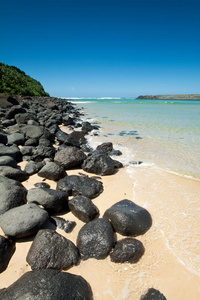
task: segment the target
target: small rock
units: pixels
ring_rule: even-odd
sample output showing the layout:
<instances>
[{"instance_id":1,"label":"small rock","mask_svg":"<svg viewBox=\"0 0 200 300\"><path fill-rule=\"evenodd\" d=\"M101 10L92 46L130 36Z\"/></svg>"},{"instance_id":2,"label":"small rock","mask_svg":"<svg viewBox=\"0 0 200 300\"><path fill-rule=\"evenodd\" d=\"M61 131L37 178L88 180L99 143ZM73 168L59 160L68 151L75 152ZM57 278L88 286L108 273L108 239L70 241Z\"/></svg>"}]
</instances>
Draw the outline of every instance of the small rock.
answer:
<instances>
[{"instance_id":1,"label":"small rock","mask_svg":"<svg viewBox=\"0 0 200 300\"><path fill-rule=\"evenodd\" d=\"M72 221L66 220L60 217L51 217L50 220L50 222L54 224L55 226L64 231L67 233L71 233L75 226L76 226L76 222Z\"/></svg>"},{"instance_id":2,"label":"small rock","mask_svg":"<svg viewBox=\"0 0 200 300\"><path fill-rule=\"evenodd\" d=\"M44 163L40 162L28 161L25 167L26 174L27 172L29 176L30 176L39 172L39 171L44 165Z\"/></svg>"},{"instance_id":3,"label":"small rock","mask_svg":"<svg viewBox=\"0 0 200 300\"><path fill-rule=\"evenodd\" d=\"M131 238L128 238L118 241L113 251L110 255L111 261L117 263L123 263L127 262L130 263L134 263L138 262L141 257L144 253L144 248L142 243L138 240Z\"/></svg>"},{"instance_id":4,"label":"small rock","mask_svg":"<svg viewBox=\"0 0 200 300\"><path fill-rule=\"evenodd\" d=\"M68 202L69 208L71 211L77 218L86 223L90 222L92 220L98 215L99 211L98 209L88 197L82 196L77 196L73 198Z\"/></svg>"},{"instance_id":5,"label":"small rock","mask_svg":"<svg viewBox=\"0 0 200 300\"><path fill-rule=\"evenodd\" d=\"M142 296L141 296L140 300L167 300L165 296L157 290L153 288L149 288L146 294Z\"/></svg>"},{"instance_id":6,"label":"small rock","mask_svg":"<svg viewBox=\"0 0 200 300\"><path fill-rule=\"evenodd\" d=\"M50 162L43 166L38 173L38 176L51 180L57 181L63 178L67 175L65 169L57 164L53 162Z\"/></svg>"},{"instance_id":7,"label":"small rock","mask_svg":"<svg viewBox=\"0 0 200 300\"><path fill-rule=\"evenodd\" d=\"M49 190L50 186L50 185L44 182L38 182L40 183L35 183L34 186L38 188L48 188Z\"/></svg>"},{"instance_id":8,"label":"small rock","mask_svg":"<svg viewBox=\"0 0 200 300\"><path fill-rule=\"evenodd\" d=\"M115 242L114 233L111 223L106 219L105 219L99 218L101 219L96 219L84 225L80 230L78 234L77 241L77 246L79 249L81 255L81 259L86 260L90 258L103 259L107 257L113 247Z\"/></svg>"}]
</instances>

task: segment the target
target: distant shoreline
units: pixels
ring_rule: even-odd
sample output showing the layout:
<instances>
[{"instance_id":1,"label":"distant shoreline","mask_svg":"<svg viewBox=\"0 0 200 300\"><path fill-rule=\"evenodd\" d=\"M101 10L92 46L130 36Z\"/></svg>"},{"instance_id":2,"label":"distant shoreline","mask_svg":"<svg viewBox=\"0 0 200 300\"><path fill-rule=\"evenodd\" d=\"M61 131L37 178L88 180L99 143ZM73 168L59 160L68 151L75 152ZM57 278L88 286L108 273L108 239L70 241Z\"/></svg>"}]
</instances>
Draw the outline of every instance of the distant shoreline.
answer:
<instances>
[{"instance_id":1,"label":"distant shoreline","mask_svg":"<svg viewBox=\"0 0 200 300\"><path fill-rule=\"evenodd\" d=\"M136 98L137 99L146 99L163 100L200 100L200 94L179 94L175 95L141 95Z\"/></svg>"}]
</instances>

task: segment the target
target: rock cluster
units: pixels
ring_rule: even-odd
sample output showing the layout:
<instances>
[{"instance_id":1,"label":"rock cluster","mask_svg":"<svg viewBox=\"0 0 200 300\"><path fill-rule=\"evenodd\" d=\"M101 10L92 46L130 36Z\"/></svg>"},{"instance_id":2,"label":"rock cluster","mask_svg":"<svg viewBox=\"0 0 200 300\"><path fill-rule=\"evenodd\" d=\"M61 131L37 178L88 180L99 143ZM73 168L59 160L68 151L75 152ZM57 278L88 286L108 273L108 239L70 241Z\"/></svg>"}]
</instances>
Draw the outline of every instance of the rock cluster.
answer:
<instances>
[{"instance_id":1,"label":"rock cluster","mask_svg":"<svg viewBox=\"0 0 200 300\"><path fill-rule=\"evenodd\" d=\"M8 238L0 236L0 273L5 270L15 250L15 241L35 234L33 242L27 256L27 261L33 270L26 273L10 287L0 290L0 299L92 299L92 292L90 286L82 277L61 271L66 270L84 260L91 258L104 259L110 254L111 261L118 263L136 263L144 253L144 248L141 242L132 238L145 233L151 226L152 220L148 211L127 199L120 201L105 211L103 218L98 218L100 209L91 201L103 192L103 186L102 182L93 177L81 174L68 176L67 170L71 168L81 168L87 172L103 176L112 174L123 165L109 156L111 155L120 155L119 151L114 151L112 143L105 143L100 145L94 150L87 144L86 135L93 130L98 130L98 126L94 126L88 122L82 122L80 110L67 101L62 99L46 97L20 97L16 98L5 96L0 98L0 114L1 118L0 129L0 226ZM86 224L80 229L77 238L77 246L54 230L45 229L49 221L66 232L71 232L76 224L54 215L63 211L69 212ZM56 191L52 189L43 182L39 183L33 188L27 191L22 183L35 173L42 178L57 181ZM72 132L68 134L61 130L59 126L63 124L71 128ZM21 170L18 164L22 160L27 161L25 170ZM117 242L115 231L127 237Z\"/></svg>"}]
</instances>

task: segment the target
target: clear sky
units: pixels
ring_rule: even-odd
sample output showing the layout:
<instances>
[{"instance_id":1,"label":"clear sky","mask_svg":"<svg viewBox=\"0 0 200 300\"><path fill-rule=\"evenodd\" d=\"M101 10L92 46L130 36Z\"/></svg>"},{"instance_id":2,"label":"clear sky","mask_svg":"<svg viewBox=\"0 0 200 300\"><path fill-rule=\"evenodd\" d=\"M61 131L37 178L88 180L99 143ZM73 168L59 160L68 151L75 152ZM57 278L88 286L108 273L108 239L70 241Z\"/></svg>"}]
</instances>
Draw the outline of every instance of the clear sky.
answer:
<instances>
[{"instance_id":1,"label":"clear sky","mask_svg":"<svg viewBox=\"0 0 200 300\"><path fill-rule=\"evenodd\" d=\"M82 97L102 97L106 96L121 97L133 97L143 94L200 93L200 0L64 0L0 0L0 62L18 67L34 78L40 81L46 90L51 96Z\"/></svg>"}]
</instances>

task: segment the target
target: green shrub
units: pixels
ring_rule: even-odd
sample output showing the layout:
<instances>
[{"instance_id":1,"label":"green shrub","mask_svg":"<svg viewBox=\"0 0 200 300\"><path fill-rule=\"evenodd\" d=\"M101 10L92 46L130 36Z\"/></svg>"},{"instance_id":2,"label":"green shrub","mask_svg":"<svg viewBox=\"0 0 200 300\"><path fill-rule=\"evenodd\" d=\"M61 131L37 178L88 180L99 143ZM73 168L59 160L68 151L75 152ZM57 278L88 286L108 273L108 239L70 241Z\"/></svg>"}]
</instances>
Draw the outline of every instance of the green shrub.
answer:
<instances>
[{"instance_id":1,"label":"green shrub","mask_svg":"<svg viewBox=\"0 0 200 300\"><path fill-rule=\"evenodd\" d=\"M0 93L7 94L23 95L34 96L48 96L50 95L46 92L45 92L43 87L40 82L32 78L28 75L25 74L25 72L14 66L9 66L5 64L1 63L0 64Z\"/></svg>"}]
</instances>

